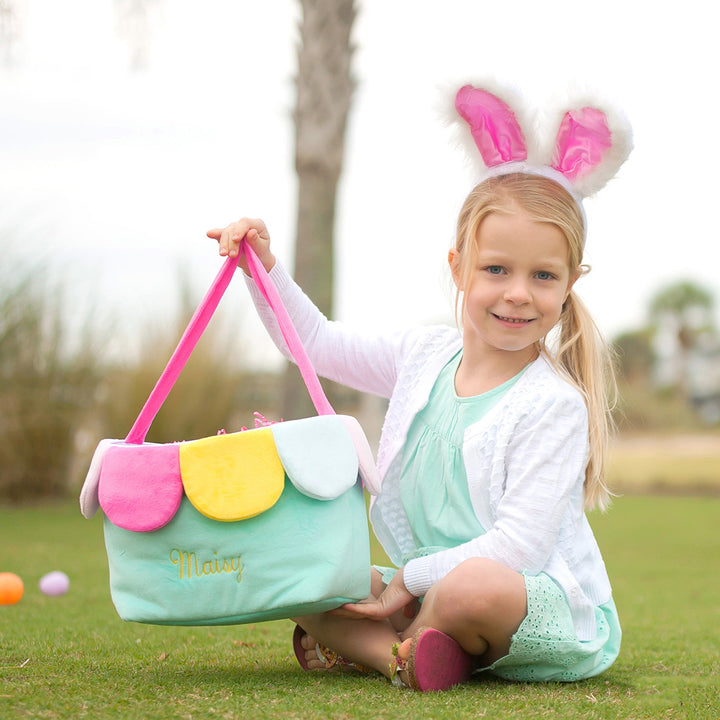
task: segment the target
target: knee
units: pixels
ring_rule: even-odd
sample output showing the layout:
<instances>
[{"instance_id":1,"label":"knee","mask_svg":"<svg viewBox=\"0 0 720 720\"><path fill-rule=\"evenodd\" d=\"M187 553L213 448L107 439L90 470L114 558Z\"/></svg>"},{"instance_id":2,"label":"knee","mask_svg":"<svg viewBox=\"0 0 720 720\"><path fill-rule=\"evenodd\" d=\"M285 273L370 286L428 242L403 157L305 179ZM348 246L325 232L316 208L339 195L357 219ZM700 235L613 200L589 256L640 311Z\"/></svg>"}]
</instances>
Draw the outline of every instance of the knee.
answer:
<instances>
[{"instance_id":1,"label":"knee","mask_svg":"<svg viewBox=\"0 0 720 720\"><path fill-rule=\"evenodd\" d=\"M473 594L490 598L498 593L502 593L502 589L511 579L522 578L519 574L496 561L481 557L474 557L466 560L452 570L445 578L449 580L449 584L468 591Z\"/></svg>"},{"instance_id":2,"label":"knee","mask_svg":"<svg viewBox=\"0 0 720 720\"><path fill-rule=\"evenodd\" d=\"M479 618L494 613L512 598L516 599L520 591L524 596L524 579L520 574L494 561L484 558L470 558L459 565L433 587L432 601L434 614L446 620L460 616Z\"/></svg>"}]
</instances>

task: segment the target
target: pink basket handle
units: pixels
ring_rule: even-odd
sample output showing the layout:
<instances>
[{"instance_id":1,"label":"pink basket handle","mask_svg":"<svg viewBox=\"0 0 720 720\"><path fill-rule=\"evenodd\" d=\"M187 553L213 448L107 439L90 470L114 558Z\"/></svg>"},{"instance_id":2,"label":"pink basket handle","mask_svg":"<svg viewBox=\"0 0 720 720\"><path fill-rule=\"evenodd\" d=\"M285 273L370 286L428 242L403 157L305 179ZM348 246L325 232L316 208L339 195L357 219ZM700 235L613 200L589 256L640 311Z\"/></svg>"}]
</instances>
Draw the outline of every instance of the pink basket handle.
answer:
<instances>
[{"instance_id":1,"label":"pink basket handle","mask_svg":"<svg viewBox=\"0 0 720 720\"><path fill-rule=\"evenodd\" d=\"M125 443L142 444L152 423L182 371L199 339L206 328L237 268L238 257L228 257L190 321L177 346L126 438ZM299 369L318 415L331 415L335 413L326 396L294 326L274 284L252 249L243 239L241 250L246 255L251 275L277 318L282 334Z\"/></svg>"}]
</instances>

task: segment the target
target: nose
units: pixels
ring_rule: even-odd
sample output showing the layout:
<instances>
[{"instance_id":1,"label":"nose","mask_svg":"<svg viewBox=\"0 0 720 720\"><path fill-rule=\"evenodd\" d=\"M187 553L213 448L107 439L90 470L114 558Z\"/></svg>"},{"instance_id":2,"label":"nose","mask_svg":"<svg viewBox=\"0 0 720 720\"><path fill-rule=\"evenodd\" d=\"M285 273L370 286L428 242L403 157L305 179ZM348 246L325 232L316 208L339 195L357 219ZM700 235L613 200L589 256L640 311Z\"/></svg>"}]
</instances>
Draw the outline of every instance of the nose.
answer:
<instances>
[{"instance_id":1,"label":"nose","mask_svg":"<svg viewBox=\"0 0 720 720\"><path fill-rule=\"evenodd\" d=\"M527 282L524 278L518 277L514 277L509 280L505 290L504 297L507 302L517 305L525 304L531 301L531 293Z\"/></svg>"}]
</instances>

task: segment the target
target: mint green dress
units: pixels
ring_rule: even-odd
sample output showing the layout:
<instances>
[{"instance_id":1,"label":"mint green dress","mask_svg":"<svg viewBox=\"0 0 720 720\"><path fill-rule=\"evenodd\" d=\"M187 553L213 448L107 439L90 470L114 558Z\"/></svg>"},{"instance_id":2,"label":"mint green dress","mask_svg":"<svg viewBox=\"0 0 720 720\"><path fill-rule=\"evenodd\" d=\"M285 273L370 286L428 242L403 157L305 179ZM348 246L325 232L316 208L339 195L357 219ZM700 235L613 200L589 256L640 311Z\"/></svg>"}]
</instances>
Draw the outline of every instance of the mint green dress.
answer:
<instances>
[{"instance_id":1,"label":"mint green dress","mask_svg":"<svg viewBox=\"0 0 720 720\"><path fill-rule=\"evenodd\" d=\"M437 379L425 408L416 415L409 431L405 448L400 486L400 495L418 550L404 558L404 562L464 543L485 533L472 508L462 453L463 439L466 428L477 422L498 403L519 379L524 371L489 392L473 397L458 397L455 391L454 378L462 356L459 352L443 369ZM528 614L513 638L509 654L484 670L507 679L522 681L545 680L565 681L578 680L598 674L611 665L619 651L621 633L613 600L596 609L597 635L592 641L577 640L569 607L562 590L544 572L534 576L524 574L528 603ZM380 568L387 583L395 572L391 569Z\"/></svg>"}]
</instances>

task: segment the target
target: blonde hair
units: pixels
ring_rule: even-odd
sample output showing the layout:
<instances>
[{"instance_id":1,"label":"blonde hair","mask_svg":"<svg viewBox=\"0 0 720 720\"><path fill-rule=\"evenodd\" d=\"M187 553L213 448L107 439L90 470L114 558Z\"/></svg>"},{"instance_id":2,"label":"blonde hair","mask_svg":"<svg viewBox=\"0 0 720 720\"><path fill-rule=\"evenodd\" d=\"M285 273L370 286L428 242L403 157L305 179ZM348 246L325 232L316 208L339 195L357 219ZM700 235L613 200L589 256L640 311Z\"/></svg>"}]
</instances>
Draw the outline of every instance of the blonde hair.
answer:
<instances>
[{"instance_id":1,"label":"blonde hair","mask_svg":"<svg viewBox=\"0 0 720 720\"><path fill-rule=\"evenodd\" d=\"M616 390L612 353L587 309L578 296L571 290L564 304L556 329L558 333L554 351L548 350L545 337L538 342L538 350L583 394L588 412L590 452L585 477L585 507L604 509L608 506L611 494L605 482L606 457L613 429L612 412ZM461 209L458 220L453 272L457 278L456 317L462 287L466 287L474 267L480 228L484 219L492 213L509 213L511 204L516 203L533 221L551 223L562 232L568 242L568 262L571 274L588 272L589 268L582 264L584 248L584 220L578 204L562 186L548 178L537 175L514 173L485 179L472 190Z\"/></svg>"}]
</instances>

